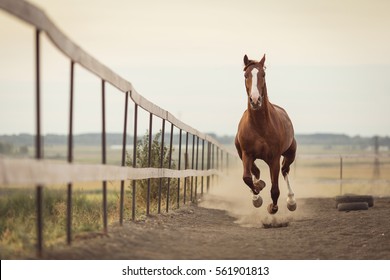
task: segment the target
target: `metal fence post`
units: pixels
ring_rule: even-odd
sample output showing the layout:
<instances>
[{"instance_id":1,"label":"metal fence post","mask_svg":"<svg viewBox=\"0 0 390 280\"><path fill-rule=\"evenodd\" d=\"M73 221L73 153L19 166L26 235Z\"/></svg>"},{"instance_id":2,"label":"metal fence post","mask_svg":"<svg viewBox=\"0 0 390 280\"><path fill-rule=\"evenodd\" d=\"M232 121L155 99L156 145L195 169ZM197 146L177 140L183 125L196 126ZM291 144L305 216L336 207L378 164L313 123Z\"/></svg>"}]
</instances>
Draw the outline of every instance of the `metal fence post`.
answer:
<instances>
[{"instance_id":1,"label":"metal fence post","mask_svg":"<svg viewBox=\"0 0 390 280\"><path fill-rule=\"evenodd\" d=\"M161 154L160 161L160 168L163 168L164 160L164 145L165 127L165 119L162 119L162 126L161 141L161 145L160 156ZM161 204L162 188L162 184L163 178L160 178L159 180L158 199L158 214L162 213L161 212Z\"/></svg>"},{"instance_id":2,"label":"metal fence post","mask_svg":"<svg viewBox=\"0 0 390 280\"><path fill-rule=\"evenodd\" d=\"M223 150L222 149L220 150L221 156L221 166L220 164L221 168L220 167L221 171L222 173L224 169L224 167L223 154Z\"/></svg>"},{"instance_id":3,"label":"metal fence post","mask_svg":"<svg viewBox=\"0 0 390 280\"><path fill-rule=\"evenodd\" d=\"M105 165L106 163L106 130L105 119L106 121L105 114L105 82L103 79L101 83L102 89L102 119L102 164ZM103 190L103 199L102 203L103 209L103 231L106 235L108 231L107 224L107 182L103 180L102 184Z\"/></svg>"},{"instance_id":4,"label":"metal fence post","mask_svg":"<svg viewBox=\"0 0 390 280\"><path fill-rule=\"evenodd\" d=\"M129 94L127 91L125 94L125 100L124 119L123 139L122 144L122 166L125 166L126 162L126 148L127 128L127 124L128 104L128 98ZM120 225L123 225L124 199L124 187L125 181L121 179L120 199L120 210L119 221Z\"/></svg>"},{"instance_id":5,"label":"metal fence post","mask_svg":"<svg viewBox=\"0 0 390 280\"><path fill-rule=\"evenodd\" d=\"M201 167L202 172L204 169L204 156L205 144L204 146L205 142L205 139L202 139L202 152ZM204 176L202 176L201 179L201 195L203 195L204 189Z\"/></svg>"},{"instance_id":6,"label":"metal fence post","mask_svg":"<svg viewBox=\"0 0 390 280\"><path fill-rule=\"evenodd\" d=\"M185 163L184 169L187 169L188 167L188 138L189 134L190 133L186 132L186 140L185 155L184 159ZM185 177L184 180L184 194L183 203L186 204L186 200L187 186L187 177Z\"/></svg>"},{"instance_id":7,"label":"metal fence post","mask_svg":"<svg viewBox=\"0 0 390 280\"><path fill-rule=\"evenodd\" d=\"M36 144L36 159L41 159L42 157L42 146L41 125L41 104L40 83L40 30L37 29L36 32L35 42L36 44L36 62L36 115L36 140L35 138Z\"/></svg>"},{"instance_id":8,"label":"metal fence post","mask_svg":"<svg viewBox=\"0 0 390 280\"><path fill-rule=\"evenodd\" d=\"M211 166L211 144L212 143L208 142L207 147L207 170L210 170ZM207 192L209 191L210 185L210 176L212 175L208 175L207 178Z\"/></svg>"},{"instance_id":9,"label":"metal fence post","mask_svg":"<svg viewBox=\"0 0 390 280\"><path fill-rule=\"evenodd\" d=\"M192 156L191 160L192 164L191 165L191 169L194 170L194 162L195 146L195 135L193 135L192 144ZM190 193L190 201L193 202L193 190L194 176L191 176L191 180Z\"/></svg>"},{"instance_id":10,"label":"metal fence post","mask_svg":"<svg viewBox=\"0 0 390 280\"><path fill-rule=\"evenodd\" d=\"M196 160L195 169L198 170L198 163L199 147L199 138L197 135L196 140L197 138L196 147ZM195 178L195 201L197 201L197 197L198 177L197 175Z\"/></svg>"},{"instance_id":11,"label":"metal fence post","mask_svg":"<svg viewBox=\"0 0 390 280\"><path fill-rule=\"evenodd\" d=\"M40 84L40 30L36 28L35 37L35 45L36 81L36 132L35 145L36 159L41 159L42 157L41 127L41 107ZM37 256L40 258L43 254L43 185L36 185L36 198L37 230Z\"/></svg>"},{"instance_id":12,"label":"metal fence post","mask_svg":"<svg viewBox=\"0 0 390 280\"><path fill-rule=\"evenodd\" d=\"M135 168L136 168L137 145L137 134L138 114L138 106L135 102L134 104L134 123L133 142L133 158L132 167ZM134 222L136 215L136 180L132 180L132 219Z\"/></svg>"},{"instance_id":13,"label":"metal fence post","mask_svg":"<svg viewBox=\"0 0 390 280\"><path fill-rule=\"evenodd\" d=\"M70 76L70 90L69 123L68 146L68 163L73 163L73 120L74 88L74 63L75 62L71 61ZM72 183L68 183L67 188L67 244L71 246L72 238Z\"/></svg>"},{"instance_id":14,"label":"metal fence post","mask_svg":"<svg viewBox=\"0 0 390 280\"><path fill-rule=\"evenodd\" d=\"M151 163L152 141L152 129L153 115L151 112L149 115L149 130L148 155L148 167L151 167ZM149 177L147 180L147 194L146 201L147 199L146 215L149 215L150 213L150 200L151 184L151 180Z\"/></svg>"},{"instance_id":15,"label":"metal fence post","mask_svg":"<svg viewBox=\"0 0 390 280\"><path fill-rule=\"evenodd\" d=\"M343 158L340 154L340 194L341 196L343 192L342 189L343 173Z\"/></svg>"},{"instance_id":16,"label":"metal fence post","mask_svg":"<svg viewBox=\"0 0 390 280\"><path fill-rule=\"evenodd\" d=\"M182 135L182 129L180 129L179 132L179 146L178 163L178 170L181 170L181 153ZM181 207L180 206L180 176L178 179L177 197L177 208Z\"/></svg>"},{"instance_id":17,"label":"metal fence post","mask_svg":"<svg viewBox=\"0 0 390 280\"><path fill-rule=\"evenodd\" d=\"M171 122L170 140L169 150L168 167L170 170L172 166L172 161L173 143L173 134L174 126ZM169 209L170 193L170 184L171 178L168 178L167 186L167 190L166 207L166 211L168 214Z\"/></svg>"}]
</instances>

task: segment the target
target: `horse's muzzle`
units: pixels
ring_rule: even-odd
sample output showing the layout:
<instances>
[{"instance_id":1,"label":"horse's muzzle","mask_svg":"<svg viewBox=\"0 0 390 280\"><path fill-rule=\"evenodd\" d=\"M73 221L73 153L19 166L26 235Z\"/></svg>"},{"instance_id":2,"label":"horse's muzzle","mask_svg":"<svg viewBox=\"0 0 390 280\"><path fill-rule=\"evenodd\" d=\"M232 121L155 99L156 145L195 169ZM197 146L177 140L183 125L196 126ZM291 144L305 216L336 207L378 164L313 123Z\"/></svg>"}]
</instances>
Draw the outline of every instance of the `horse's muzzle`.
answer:
<instances>
[{"instance_id":1,"label":"horse's muzzle","mask_svg":"<svg viewBox=\"0 0 390 280\"><path fill-rule=\"evenodd\" d=\"M251 109L256 110L260 109L262 105L262 97L261 97L255 102L252 100L253 99L249 97L249 102L251 106Z\"/></svg>"}]
</instances>

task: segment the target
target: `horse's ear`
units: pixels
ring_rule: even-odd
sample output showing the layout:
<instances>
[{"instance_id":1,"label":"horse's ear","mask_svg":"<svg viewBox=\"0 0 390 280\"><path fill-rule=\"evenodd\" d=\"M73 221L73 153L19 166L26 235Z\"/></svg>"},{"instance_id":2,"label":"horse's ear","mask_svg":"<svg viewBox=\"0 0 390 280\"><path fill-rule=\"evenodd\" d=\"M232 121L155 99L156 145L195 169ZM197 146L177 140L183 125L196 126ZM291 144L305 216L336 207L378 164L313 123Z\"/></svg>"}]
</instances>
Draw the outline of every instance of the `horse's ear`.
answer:
<instances>
[{"instance_id":1,"label":"horse's ear","mask_svg":"<svg viewBox=\"0 0 390 280\"><path fill-rule=\"evenodd\" d=\"M265 60L265 53L259 63L263 66L264 66Z\"/></svg>"},{"instance_id":2,"label":"horse's ear","mask_svg":"<svg viewBox=\"0 0 390 280\"><path fill-rule=\"evenodd\" d=\"M243 59L245 67L246 66L248 65L249 61L249 60L246 54L245 55Z\"/></svg>"}]
</instances>

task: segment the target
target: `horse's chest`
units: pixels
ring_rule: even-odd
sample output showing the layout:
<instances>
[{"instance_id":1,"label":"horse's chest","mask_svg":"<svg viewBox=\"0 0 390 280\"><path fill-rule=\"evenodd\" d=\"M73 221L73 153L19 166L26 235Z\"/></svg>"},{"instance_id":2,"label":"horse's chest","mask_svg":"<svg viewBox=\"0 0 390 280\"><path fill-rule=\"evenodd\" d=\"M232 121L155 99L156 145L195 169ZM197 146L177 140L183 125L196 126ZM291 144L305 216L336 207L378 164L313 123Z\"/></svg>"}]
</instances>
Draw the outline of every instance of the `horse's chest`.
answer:
<instances>
[{"instance_id":1,"label":"horse's chest","mask_svg":"<svg viewBox=\"0 0 390 280\"><path fill-rule=\"evenodd\" d=\"M275 148L276 150L275 144L262 137L258 136L257 137L250 139L245 139L244 142L244 148L248 154L252 154L255 158L266 160L274 157L275 155Z\"/></svg>"}]
</instances>

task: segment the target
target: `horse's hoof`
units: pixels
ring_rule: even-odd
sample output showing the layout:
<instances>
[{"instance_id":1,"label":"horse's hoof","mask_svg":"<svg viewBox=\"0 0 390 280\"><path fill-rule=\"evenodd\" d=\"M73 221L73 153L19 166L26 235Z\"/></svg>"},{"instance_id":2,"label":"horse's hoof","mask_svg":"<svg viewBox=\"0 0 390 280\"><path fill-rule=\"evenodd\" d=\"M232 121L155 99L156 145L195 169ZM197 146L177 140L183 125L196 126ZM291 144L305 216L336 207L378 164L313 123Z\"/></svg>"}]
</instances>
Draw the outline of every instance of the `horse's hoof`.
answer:
<instances>
[{"instance_id":1,"label":"horse's hoof","mask_svg":"<svg viewBox=\"0 0 390 280\"><path fill-rule=\"evenodd\" d=\"M290 195L287 199L287 207L289 211L295 211L297 207L297 205L295 200L293 196L290 197Z\"/></svg>"},{"instance_id":2,"label":"horse's hoof","mask_svg":"<svg viewBox=\"0 0 390 280\"><path fill-rule=\"evenodd\" d=\"M270 214L276 214L278 210L278 205L273 205L273 203L271 203L268 207L267 209Z\"/></svg>"},{"instance_id":3,"label":"horse's hoof","mask_svg":"<svg viewBox=\"0 0 390 280\"><path fill-rule=\"evenodd\" d=\"M255 188L260 190L258 191L260 191L265 188L266 184L264 181L259 179L260 180L255 179L253 184L255 185L253 186L257 187Z\"/></svg>"},{"instance_id":4,"label":"horse's hoof","mask_svg":"<svg viewBox=\"0 0 390 280\"><path fill-rule=\"evenodd\" d=\"M289 211L295 211L297 207L297 204L296 203L292 204L287 203L287 207Z\"/></svg>"},{"instance_id":5,"label":"horse's hoof","mask_svg":"<svg viewBox=\"0 0 390 280\"><path fill-rule=\"evenodd\" d=\"M263 201L260 195L253 195L252 200L253 206L257 208L261 207L263 203Z\"/></svg>"}]
</instances>

